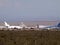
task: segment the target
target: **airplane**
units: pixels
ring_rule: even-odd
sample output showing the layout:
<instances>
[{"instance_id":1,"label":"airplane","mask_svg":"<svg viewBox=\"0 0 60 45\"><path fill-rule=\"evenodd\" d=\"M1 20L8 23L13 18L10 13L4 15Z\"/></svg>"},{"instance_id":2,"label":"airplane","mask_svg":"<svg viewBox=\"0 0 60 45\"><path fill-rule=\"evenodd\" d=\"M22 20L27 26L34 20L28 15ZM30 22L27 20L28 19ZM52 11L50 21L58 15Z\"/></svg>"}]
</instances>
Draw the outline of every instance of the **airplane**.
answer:
<instances>
[{"instance_id":1,"label":"airplane","mask_svg":"<svg viewBox=\"0 0 60 45\"><path fill-rule=\"evenodd\" d=\"M8 24L7 24L6 20L4 23L7 28L13 28L11 29L17 28L18 29L22 29L24 27L18 26L12 26Z\"/></svg>"},{"instance_id":2,"label":"airplane","mask_svg":"<svg viewBox=\"0 0 60 45\"><path fill-rule=\"evenodd\" d=\"M27 29L31 29L33 27L30 27L26 26L22 21L20 26L12 26L8 24L7 24L6 20L4 23L7 28L15 29L15 28L19 29L23 29L23 28Z\"/></svg>"},{"instance_id":3,"label":"airplane","mask_svg":"<svg viewBox=\"0 0 60 45\"><path fill-rule=\"evenodd\" d=\"M20 26L24 28L28 28L27 27L22 21Z\"/></svg>"},{"instance_id":4,"label":"airplane","mask_svg":"<svg viewBox=\"0 0 60 45\"><path fill-rule=\"evenodd\" d=\"M54 29L60 29L60 23L56 24L58 25L51 26L47 26L41 25L36 26L36 28L39 27L41 29L49 29L47 30Z\"/></svg>"},{"instance_id":5,"label":"airplane","mask_svg":"<svg viewBox=\"0 0 60 45\"><path fill-rule=\"evenodd\" d=\"M20 26L26 29L31 29L33 27L30 27L26 26L22 21Z\"/></svg>"}]
</instances>

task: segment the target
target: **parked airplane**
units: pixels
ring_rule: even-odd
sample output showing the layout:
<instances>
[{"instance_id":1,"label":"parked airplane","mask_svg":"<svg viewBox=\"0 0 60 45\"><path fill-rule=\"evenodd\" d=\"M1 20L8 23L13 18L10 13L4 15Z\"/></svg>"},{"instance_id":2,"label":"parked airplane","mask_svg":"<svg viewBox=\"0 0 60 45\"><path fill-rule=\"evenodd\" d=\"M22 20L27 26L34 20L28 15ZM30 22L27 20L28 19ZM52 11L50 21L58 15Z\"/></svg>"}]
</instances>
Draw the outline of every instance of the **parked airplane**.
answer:
<instances>
[{"instance_id":1,"label":"parked airplane","mask_svg":"<svg viewBox=\"0 0 60 45\"><path fill-rule=\"evenodd\" d=\"M27 27L22 21L20 26L24 28L28 28Z\"/></svg>"},{"instance_id":2,"label":"parked airplane","mask_svg":"<svg viewBox=\"0 0 60 45\"><path fill-rule=\"evenodd\" d=\"M52 29L59 29L60 27L60 23L56 24L58 25L53 26L49 26L39 25L39 28L42 29L49 29L47 30ZM37 26L36 25L36 27L37 27Z\"/></svg>"},{"instance_id":3,"label":"parked airplane","mask_svg":"<svg viewBox=\"0 0 60 45\"><path fill-rule=\"evenodd\" d=\"M8 24L6 23L8 22L4 22L6 27L9 28L13 28L13 29L15 28L20 29L24 27L18 26L11 26Z\"/></svg>"},{"instance_id":4,"label":"parked airplane","mask_svg":"<svg viewBox=\"0 0 60 45\"><path fill-rule=\"evenodd\" d=\"M31 29L33 27L30 27L26 26L22 21L20 26L26 29Z\"/></svg>"},{"instance_id":5,"label":"parked airplane","mask_svg":"<svg viewBox=\"0 0 60 45\"><path fill-rule=\"evenodd\" d=\"M4 22L5 26L8 28L13 28L14 29L15 28L20 29L24 28L29 29L31 29L31 27L26 26L22 21L20 26L12 26L8 24L6 23L8 22Z\"/></svg>"}]
</instances>

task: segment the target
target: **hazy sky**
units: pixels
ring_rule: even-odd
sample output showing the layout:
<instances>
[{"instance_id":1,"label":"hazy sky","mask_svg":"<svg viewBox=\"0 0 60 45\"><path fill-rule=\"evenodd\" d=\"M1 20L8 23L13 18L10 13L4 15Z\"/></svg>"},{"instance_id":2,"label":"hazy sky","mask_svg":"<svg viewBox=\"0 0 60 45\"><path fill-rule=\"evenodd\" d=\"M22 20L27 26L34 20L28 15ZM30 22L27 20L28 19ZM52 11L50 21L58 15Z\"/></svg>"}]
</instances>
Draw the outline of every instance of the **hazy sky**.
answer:
<instances>
[{"instance_id":1,"label":"hazy sky","mask_svg":"<svg viewBox=\"0 0 60 45\"><path fill-rule=\"evenodd\" d=\"M0 0L0 21L4 20L9 21L42 21L46 20L53 21L60 21L60 0Z\"/></svg>"}]
</instances>

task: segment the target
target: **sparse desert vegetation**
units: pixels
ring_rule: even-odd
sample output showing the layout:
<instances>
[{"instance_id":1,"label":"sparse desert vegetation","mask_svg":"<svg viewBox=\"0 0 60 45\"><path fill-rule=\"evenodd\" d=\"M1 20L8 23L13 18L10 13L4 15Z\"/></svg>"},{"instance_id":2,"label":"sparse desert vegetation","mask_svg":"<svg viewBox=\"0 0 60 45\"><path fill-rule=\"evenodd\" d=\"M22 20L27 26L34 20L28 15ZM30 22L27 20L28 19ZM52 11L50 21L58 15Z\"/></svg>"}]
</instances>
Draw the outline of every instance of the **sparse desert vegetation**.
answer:
<instances>
[{"instance_id":1,"label":"sparse desert vegetation","mask_svg":"<svg viewBox=\"0 0 60 45\"><path fill-rule=\"evenodd\" d=\"M11 30L13 31L5 30L1 30L0 33L0 45L60 45L60 31L47 31L49 30L44 31L34 30L36 31L32 30L23 30L17 31Z\"/></svg>"}]
</instances>

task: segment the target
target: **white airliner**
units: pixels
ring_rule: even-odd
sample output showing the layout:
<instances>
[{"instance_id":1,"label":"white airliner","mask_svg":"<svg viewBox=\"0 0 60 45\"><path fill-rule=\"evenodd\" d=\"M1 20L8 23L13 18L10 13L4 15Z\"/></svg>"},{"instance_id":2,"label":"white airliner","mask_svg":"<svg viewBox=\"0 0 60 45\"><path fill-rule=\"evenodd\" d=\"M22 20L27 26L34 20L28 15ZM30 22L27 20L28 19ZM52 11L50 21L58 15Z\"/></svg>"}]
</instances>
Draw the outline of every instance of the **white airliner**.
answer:
<instances>
[{"instance_id":1,"label":"white airliner","mask_svg":"<svg viewBox=\"0 0 60 45\"><path fill-rule=\"evenodd\" d=\"M52 29L60 29L60 23L56 24L58 25L53 26L49 26L39 25L39 28L42 29L49 29L47 30ZM37 26L36 25L36 27L37 27Z\"/></svg>"},{"instance_id":2,"label":"white airliner","mask_svg":"<svg viewBox=\"0 0 60 45\"><path fill-rule=\"evenodd\" d=\"M13 28L13 29L15 28L20 29L24 27L18 26L11 26L8 24L6 23L8 22L4 22L5 26L8 28Z\"/></svg>"},{"instance_id":3,"label":"white airliner","mask_svg":"<svg viewBox=\"0 0 60 45\"><path fill-rule=\"evenodd\" d=\"M28 27L26 26L22 21L20 26L26 28Z\"/></svg>"},{"instance_id":4,"label":"white airliner","mask_svg":"<svg viewBox=\"0 0 60 45\"><path fill-rule=\"evenodd\" d=\"M27 29L31 29L31 27L26 26L22 21L20 26Z\"/></svg>"},{"instance_id":5,"label":"white airliner","mask_svg":"<svg viewBox=\"0 0 60 45\"><path fill-rule=\"evenodd\" d=\"M10 28L15 29L13 28L22 29L23 28L30 29L32 27L27 27L22 21L20 26L12 26L8 24L7 24L6 20L4 23L7 28Z\"/></svg>"}]
</instances>

